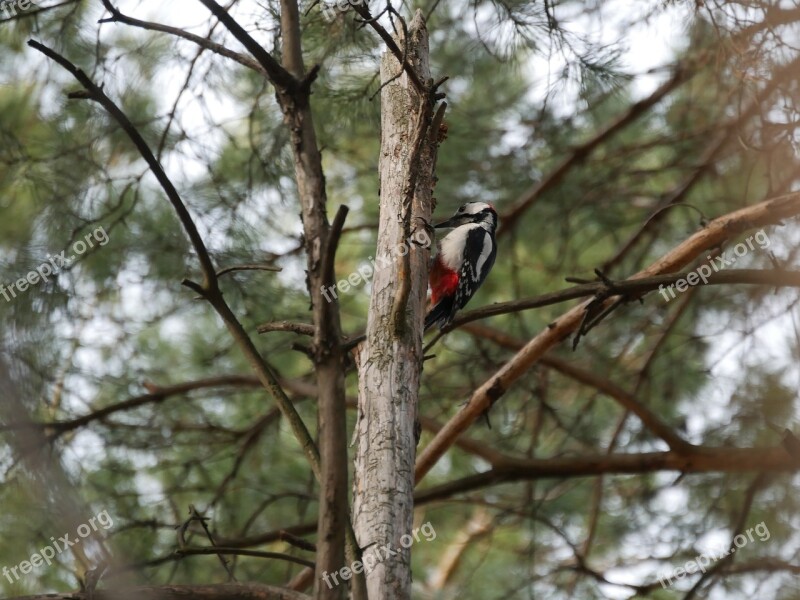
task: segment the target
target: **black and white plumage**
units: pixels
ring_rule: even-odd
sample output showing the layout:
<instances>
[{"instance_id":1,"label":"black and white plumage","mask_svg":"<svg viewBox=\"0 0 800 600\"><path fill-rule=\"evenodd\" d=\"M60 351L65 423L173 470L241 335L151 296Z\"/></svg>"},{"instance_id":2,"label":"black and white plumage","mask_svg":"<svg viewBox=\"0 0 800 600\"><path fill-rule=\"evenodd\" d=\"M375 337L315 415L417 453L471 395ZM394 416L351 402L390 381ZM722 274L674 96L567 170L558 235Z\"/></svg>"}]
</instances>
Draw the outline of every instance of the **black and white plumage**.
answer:
<instances>
[{"instance_id":1,"label":"black and white plumage","mask_svg":"<svg viewBox=\"0 0 800 600\"><path fill-rule=\"evenodd\" d=\"M438 252L431 269L429 282L431 290L431 308L425 320L425 330L437 323L441 330L451 322L456 312L464 307L485 280L494 263L497 252L495 233L497 225L497 213L492 205L484 202L470 202L460 207L452 218L435 226L435 228L454 228L451 232L438 242Z\"/></svg>"}]
</instances>

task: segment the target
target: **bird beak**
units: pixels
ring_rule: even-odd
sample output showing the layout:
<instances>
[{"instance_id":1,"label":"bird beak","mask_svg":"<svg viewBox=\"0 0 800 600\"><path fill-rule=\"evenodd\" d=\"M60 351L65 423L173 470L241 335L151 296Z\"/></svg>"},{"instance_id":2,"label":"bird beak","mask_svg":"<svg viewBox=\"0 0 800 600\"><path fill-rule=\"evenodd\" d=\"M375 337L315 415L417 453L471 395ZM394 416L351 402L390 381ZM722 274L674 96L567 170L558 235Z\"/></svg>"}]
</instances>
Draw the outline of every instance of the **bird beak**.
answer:
<instances>
[{"instance_id":1,"label":"bird beak","mask_svg":"<svg viewBox=\"0 0 800 600\"><path fill-rule=\"evenodd\" d=\"M455 227L459 224L460 217L455 216L441 223L434 225L434 229L450 228Z\"/></svg>"}]
</instances>

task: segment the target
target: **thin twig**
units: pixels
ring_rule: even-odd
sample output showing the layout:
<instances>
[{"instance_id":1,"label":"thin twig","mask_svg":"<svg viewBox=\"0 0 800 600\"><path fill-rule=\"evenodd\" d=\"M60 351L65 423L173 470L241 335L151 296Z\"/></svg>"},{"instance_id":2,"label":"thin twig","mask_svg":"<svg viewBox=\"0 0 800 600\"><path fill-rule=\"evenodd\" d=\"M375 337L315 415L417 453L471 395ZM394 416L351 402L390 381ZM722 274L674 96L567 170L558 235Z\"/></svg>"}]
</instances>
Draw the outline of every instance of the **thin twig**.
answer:
<instances>
[{"instance_id":1,"label":"thin twig","mask_svg":"<svg viewBox=\"0 0 800 600\"><path fill-rule=\"evenodd\" d=\"M218 271L216 275L220 277L226 274L241 271L251 271L258 270L262 271L281 272L283 268L265 264L244 264L224 268Z\"/></svg>"},{"instance_id":2,"label":"thin twig","mask_svg":"<svg viewBox=\"0 0 800 600\"><path fill-rule=\"evenodd\" d=\"M218 546L214 547L186 547L176 550L175 553L179 555L203 555L220 554L256 557L259 558L267 558L287 561L308 567L314 568L314 562L304 559L283 553L236 548L232 548Z\"/></svg>"},{"instance_id":3,"label":"thin twig","mask_svg":"<svg viewBox=\"0 0 800 600\"><path fill-rule=\"evenodd\" d=\"M292 93L299 88L299 81L266 51L223 7L213 0L199 0L251 54L265 70L271 82L283 92Z\"/></svg>"},{"instance_id":4,"label":"thin twig","mask_svg":"<svg viewBox=\"0 0 800 600\"><path fill-rule=\"evenodd\" d=\"M354 10L376 31L388 48L395 56L417 89L422 94L427 94L428 90L426 85L422 82L413 66L406 60L406 53L401 50L391 35L372 15L366 3L353 5Z\"/></svg>"},{"instance_id":5,"label":"thin twig","mask_svg":"<svg viewBox=\"0 0 800 600\"><path fill-rule=\"evenodd\" d=\"M206 38L175 27L164 25L160 23L145 21L128 16L124 14L111 4L110 0L102 0L105 8L111 13L111 17L100 19L98 23L120 23L147 30L165 33L190 41L205 49L227 58L231 59L248 68L256 71L266 76L267 72L259 62L244 54L236 52Z\"/></svg>"},{"instance_id":6,"label":"thin twig","mask_svg":"<svg viewBox=\"0 0 800 600\"><path fill-rule=\"evenodd\" d=\"M217 548L213 537L206 523L208 519L200 514L192 504L190 504L189 508L192 519L200 523L212 547L208 550L217 550L211 553L216 554L227 573L230 581L236 582L236 579L228 562L224 557L222 552ZM185 546L178 551L185 553Z\"/></svg>"},{"instance_id":7,"label":"thin twig","mask_svg":"<svg viewBox=\"0 0 800 600\"><path fill-rule=\"evenodd\" d=\"M322 261L322 281L324 286L329 286L334 284L335 274L335 257L342 231L349 209L346 205L340 205L332 223L326 243Z\"/></svg>"}]
</instances>

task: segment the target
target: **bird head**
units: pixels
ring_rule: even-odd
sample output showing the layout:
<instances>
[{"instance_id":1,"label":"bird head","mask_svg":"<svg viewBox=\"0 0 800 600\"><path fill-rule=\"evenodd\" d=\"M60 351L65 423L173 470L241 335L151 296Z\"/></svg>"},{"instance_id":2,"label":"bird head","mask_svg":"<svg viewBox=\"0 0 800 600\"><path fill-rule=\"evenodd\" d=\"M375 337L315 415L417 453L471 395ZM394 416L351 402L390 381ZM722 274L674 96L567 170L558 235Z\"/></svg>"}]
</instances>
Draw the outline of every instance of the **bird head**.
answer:
<instances>
[{"instance_id":1,"label":"bird head","mask_svg":"<svg viewBox=\"0 0 800 600\"><path fill-rule=\"evenodd\" d=\"M433 226L438 229L443 228L454 228L468 224L482 224L494 229L497 224L497 214L492 204L484 202L470 202L461 206L450 219Z\"/></svg>"}]
</instances>

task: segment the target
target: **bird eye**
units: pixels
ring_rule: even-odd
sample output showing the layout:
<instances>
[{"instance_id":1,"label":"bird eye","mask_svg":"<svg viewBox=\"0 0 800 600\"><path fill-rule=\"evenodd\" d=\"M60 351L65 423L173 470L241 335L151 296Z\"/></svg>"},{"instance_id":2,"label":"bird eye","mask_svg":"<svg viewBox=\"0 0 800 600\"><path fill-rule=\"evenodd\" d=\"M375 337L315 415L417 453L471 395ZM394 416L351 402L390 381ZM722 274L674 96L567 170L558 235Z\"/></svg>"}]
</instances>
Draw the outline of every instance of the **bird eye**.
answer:
<instances>
[{"instance_id":1,"label":"bird eye","mask_svg":"<svg viewBox=\"0 0 800 600\"><path fill-rule=\"evenodd\" d=\"M466 203L459 208L457 212L462 213L464 212L466 208Z\"/></svg>"}]
</instances>

